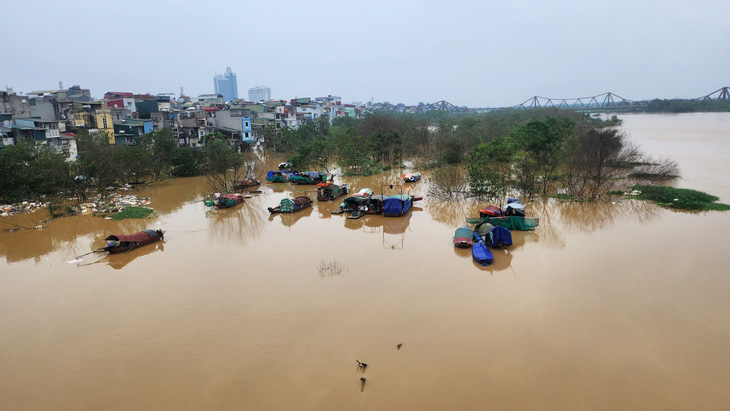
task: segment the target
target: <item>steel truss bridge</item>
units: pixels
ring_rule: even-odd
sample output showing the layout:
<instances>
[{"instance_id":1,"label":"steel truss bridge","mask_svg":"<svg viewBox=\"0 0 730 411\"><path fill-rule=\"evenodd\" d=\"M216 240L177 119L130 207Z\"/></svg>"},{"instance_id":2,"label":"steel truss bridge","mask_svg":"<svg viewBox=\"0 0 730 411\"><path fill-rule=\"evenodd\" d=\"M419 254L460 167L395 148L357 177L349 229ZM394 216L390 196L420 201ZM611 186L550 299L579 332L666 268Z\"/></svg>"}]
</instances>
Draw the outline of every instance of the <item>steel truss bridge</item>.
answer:
<instances>
[{"instance_id":1,"label":"steel truss bridge","mask_svg":"<svg viewBox=\"0 0 730 411\"><path fill-rule=\"evenodd\" d=\"M395 105L388 103L376 103L371 110L382 110L399 113L422 113L434 110L443 111L453 114L463 114L484 113L504 108L526 109L543 108L557 108L590 111L620 111L645 108L648 101L637 101L624 98L614 93L608 92L589 97L557 99L535 96L515 106L496 108L469 108L465 106L457 106L443 100L434 103L409 106L401 104ZM705 101L730 100L730 87L724 87L701 97L690 99L692 101Z\"/></svg>"}]
</instances>

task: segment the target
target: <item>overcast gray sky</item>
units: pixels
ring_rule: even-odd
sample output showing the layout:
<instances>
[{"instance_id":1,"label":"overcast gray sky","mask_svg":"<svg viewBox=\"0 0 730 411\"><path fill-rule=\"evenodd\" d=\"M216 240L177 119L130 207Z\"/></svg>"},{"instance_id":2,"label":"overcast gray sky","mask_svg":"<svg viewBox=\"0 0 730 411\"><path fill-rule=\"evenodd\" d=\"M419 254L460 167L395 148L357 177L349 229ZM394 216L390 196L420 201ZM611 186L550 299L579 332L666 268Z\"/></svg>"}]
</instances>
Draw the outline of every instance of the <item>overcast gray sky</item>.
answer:
<instances>
[{"instance_id":1,"label":"overcast gray sky","mask_svg":"<svg viewBox=\"0 0 730 411\"><path fill-rule=\"evenodd\" d=\"M122 91L179 94L181 85L189 96L213 92L213 76L229 67L237 74L239 96L247 98L247 89L260 85L270 86L273 98L313 97L331 94L342 96L344 101L385 101L409 104L442 100L471 107L495 107L516 105L535 95L553 98L569 98L591 96L610 91L630 100L702 96L730 83L730 0L664 1L620 0L604 1L395 1L263 1L104 1L6 1L0 6L1 50L0 82L20 92L57 88L60 79L66 87L77 83L99 98L107 91Z\"/></svg>"}]
</instances>

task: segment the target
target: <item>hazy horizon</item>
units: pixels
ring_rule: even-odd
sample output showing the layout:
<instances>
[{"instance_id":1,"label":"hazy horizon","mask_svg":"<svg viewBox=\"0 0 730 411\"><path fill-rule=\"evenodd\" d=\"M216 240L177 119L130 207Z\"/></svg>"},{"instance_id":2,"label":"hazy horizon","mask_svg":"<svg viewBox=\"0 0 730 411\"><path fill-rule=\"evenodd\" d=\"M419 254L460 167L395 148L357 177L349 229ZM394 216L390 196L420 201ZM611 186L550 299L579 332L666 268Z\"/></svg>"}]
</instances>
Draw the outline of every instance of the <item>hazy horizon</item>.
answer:
<instances>
[{"instance_id":1,"label":"hazy horizon","mask_svg":"<svg viewBox=\"0 0 730 411\"><path fill-rule=\"evenodd\" d=\"M5 4L3 26L12 36L0 48L6 58L0 81L17 92L57 89L59 81L89 89L96 99L108 91L171 93L196 96L213 92L213 76L229 67L237 76L239 98L248 98L248 89L265 84L272 89L272 99L337 95L347 102L385 101L410 105L445 100L458 106L497 107L517 105L535 95L556 99L594 96L609 91L632 100L700 97L728 85L730 28L719 19L730 14L730 3L720 1L639 3L622 0L601 4L562 1L513 3L468 1L447 3L433 1L373 2L354 4L323 1L290 4L257 2L206 2L205 7L189 1L127 2L114 4L114 10L87 0L60 3L45 1Z\"/></svg>"}]
</instances>

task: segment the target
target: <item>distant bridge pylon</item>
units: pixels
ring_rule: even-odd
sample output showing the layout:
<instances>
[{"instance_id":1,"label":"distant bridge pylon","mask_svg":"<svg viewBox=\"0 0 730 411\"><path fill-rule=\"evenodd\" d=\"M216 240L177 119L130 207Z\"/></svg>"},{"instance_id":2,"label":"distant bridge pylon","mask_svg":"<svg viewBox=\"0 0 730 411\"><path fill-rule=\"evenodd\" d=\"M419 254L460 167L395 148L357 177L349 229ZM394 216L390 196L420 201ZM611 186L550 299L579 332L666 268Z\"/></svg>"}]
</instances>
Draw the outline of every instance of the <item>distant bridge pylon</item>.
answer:
<instances>
[{"instance_id":1,"label":"distant bridge pylon","mask_svg":"<svg viewBox=\"0 0 730 411\"><path fill-rule=\"evenodd\" d=\"M537 108L558 108L579 110L602 109L636 108L645 106L642 102L626 99L611 92L607 92L602 94L590 97L557 99L535 96L512 108L528 109Z\"/></svg>"}]
</instances>

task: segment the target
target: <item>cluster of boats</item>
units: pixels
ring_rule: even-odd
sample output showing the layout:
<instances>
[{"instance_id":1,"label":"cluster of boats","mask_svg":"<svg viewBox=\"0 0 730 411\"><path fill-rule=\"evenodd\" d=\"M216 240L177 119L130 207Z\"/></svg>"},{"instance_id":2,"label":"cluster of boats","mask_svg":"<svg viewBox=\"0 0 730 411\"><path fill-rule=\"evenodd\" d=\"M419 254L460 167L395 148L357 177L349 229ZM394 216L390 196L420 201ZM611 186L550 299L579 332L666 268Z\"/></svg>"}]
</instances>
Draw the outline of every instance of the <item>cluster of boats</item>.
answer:
<instances>
[{"instance_id":1,"label":"cluster of boats","mask_svg":"<svg viewBox=\"0 0 730 411\"><path fill-rule=\"evenodd\" d=\"M333 201L344 196L343 202L337 211L332 214L348 214L347 219L356 219L366 215L383 215L387 217L395 217L402 216L412 209L413 203L424 198L404 193L403 185L385 185L381 187L381 194L377 195L371 188L363 188L351 196L349 186L334 184L332 175L324 172L299 172L291 170L291 163L280 163L279 170L269 171L266 178L267 183L282 183L286 182L302 185L317 185L317 201ZM153 230L149 229L134 234L126 235L112 235L107 238L107 246L92 252L105 251L111 253L128 252L135 248L161 240L164 234L163 230ZM282 213L293 213L310 207L313 201L310 197L303 195L293 198L284 198L275 207L267 207L270 214ZM215 193L212 199L203 200L206 206L224 209L235 207L243 202L247 194L238 192L225 194ZM260 185L260 181L253 178L237 181L234 186L235 190L240 191ZM421 180L421 173L407 173L402 176L404 183L412 183ZM260 191L249 191L249 193L260 193ZM386 195L387 190L395 193Z\"/></svg>"},{"instance_id":2,"label":"cluster of boats","mask_svg":"<svg viewBox=\"0 0 730 411\"><path fill-rule=\"evenodd\" d=\"M473 260L484 267L494 262L494 256L489 247L504 249L512 245L512 239L511 230L529 231L535 228L539 223L539 219L525 216L525 206L517 199L511 198L503 209L493 205L488 206L481 209L479 218L471 217L466 218L467 223L474 224L474 229L470 226L463 226L456 229L453 239L453 243L455 247L471 248Z\"/></svg>"}]
</instances>

